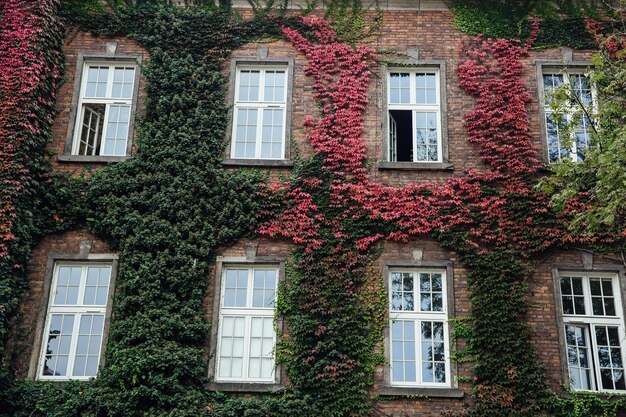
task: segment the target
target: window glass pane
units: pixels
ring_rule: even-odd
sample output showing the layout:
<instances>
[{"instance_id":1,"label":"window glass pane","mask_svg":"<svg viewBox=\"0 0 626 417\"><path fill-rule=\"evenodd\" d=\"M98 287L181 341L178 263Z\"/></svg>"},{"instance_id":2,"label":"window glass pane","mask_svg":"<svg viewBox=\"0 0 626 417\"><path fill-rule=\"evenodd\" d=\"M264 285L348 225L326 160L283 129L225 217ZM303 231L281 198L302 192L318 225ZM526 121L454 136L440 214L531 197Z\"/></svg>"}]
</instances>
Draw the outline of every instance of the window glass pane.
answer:
<instances>
[{"instance_id":1,"label":"window glass pane","mask_svg":"<svg viewBox=\"0 0 626 417\"><path fill-rule=\"evenodd\" d=\"M283 119L283 109L263 109L263 119L261 139L261 158L271 159L282 158L283 134L284 130Z\"/></svg>"},{"instance_id":2,"label":"window glass pane","mask_svg":"<svg viewBox=\"0 0 626 417\"><path fill-rule=\"evenodd\" d=\"M132 99L133 93L134 76L135 70L134 68L120 67L114 67L114 75L112 89L112 97L115 98L128 99Z\"/></svg>"},{"instance_id":3,"label":"window glass pane","mask_svg":"<svg viewBox=\"0 0 626 417\"><path fill-rule=\"evenodd\" d=\"M237 122L234 139L235 145L235 153L234 157L239 158L254 158L256 153L256 137L257 119L258 109L237 109Z\"/></svg>"},{"instance_id":4,"label":"window glass pane","mask_svg":"<svg viewBox=\"0 0 626 417\"><path fill-rule=\"evenodd\" d=\"M87 70L87 83L85 93L85 97L102 98L106 98L106 94L108 78L108 74L109 68L105 67L89 66Z\"/></svg>"},{"instance_id":5,"label":"window glass pane","mask_svg":"<svg viewBox=\"0 0 626 417\"><path fill-rule=\"evenodd\" d=\"M582 74L574 74L570 76L570 81L575 94L578 99L585 106L590 106L592 103L592 98L591 85L589 77Z\"/></svg>"},{"instance_id":6,"label":"window glass pane","mask_svg":"<svg viewBox=\"0 0 626 417\"><path fill-rule=\"evenodd\" d=\"M108 267L87 267L87 279L83 301L83 304L88 305L106 305L111 268L107 266Z\"/></svg>"},{"instance_id":7,"label":"window glass pane","mask_svg":"<svg viewBox=\"0 0 626 417\"><path fill-rule=\"evenodd\" d=\"M565 325L567 346L569 374L571 387L575 389L592 389L591 381L592 375L590 367L589 354L589 348L586 335L586 328L578 326Z\"/></svg>"},{"instance_id":8,"label":"window glass pane","mask_svg":"<svg viewBox=\"0 0 626 417\"><path fill-rule=\"evenodd\" d=\"M272 318L268 317L251 317L251 332L249 358L248 376L251 378L270 378L272 375L272 368L263 367L263 362L272 358L272 353L274 345L274 333L272 323ZM264 373L269 371L269 373Z\"/></svg>"},{"instance_id":9,"label":"window glass pane","mask_svg":"<svg viewBox=\"0 0 626 417\"><path fill-rule=\"evenodd\" d=\"M239 90L238 99L240 101L259 101L260 72L261 71L255 70L240 70Z\"/></svg>"},{"instance_id":10,"label":"window glass pane","mask_svg":"<svg viewBox=\"0 0 626 417\"><path fill-rule=\"evenodd\" d=\"M415 307L414 304L414 277L413 273L407 273L404 272L400 273L392 273L392 282L391 305L392 310L405 311L413 311Z\"/></svg>"},{"instance_id":11,"label":"window glass pane","mask_svg":"<svg viewBox=\"0 0 626 417\"><path fill-rule=\"evenodd\" d=\"M392 333L391 337L392 341L392 369L393 367L392 377L394 381L403 382L416 382L415 339L415 331L414 333L415 322L410 320L393 320L391 325Z\"/></svg>"},{"instance_id":12,"label":"window glass pane","mask_svg":"<svg viewBox=\"0 0 626 417\"><path fill-rule=\"evenodd\" d=\"M75 314L52 314L50 317L50 324L47 339L42 376L67 376L67 368L74 325Z\"/></svg>"},{"instance_id":13,"label":"window glass pane","mask_svg":"<svg viewBox=\"0 0 626 417\"><path fill-rule=\"evenodd\" d=\"M624 390L624 369L622 363L622 354L619 335L618 328L614 326L600 326L596 325L595 330L598 359L598 363L600 370L602 388L612 390Z\"/></svg>"},{"instance_id":14,"label":"window glass pane","mask_svg":"<svg viewBox=\"0 0 626 417\"><path fill-rule=\"evenodd\" d=\"M612 279L608 278L590 278L589 282L591 293L593 315L602 316L613 316L616 314L612 286ZM606 289L608 293L604 293Z\"/></svg>"},{"instance_id":15,"label":"window glass pane","mask_svg":"<svg viewBox=\"0 0 626 417\"><path fill-rule=\"evenodd\" d=\"M55 291L54 302L55 305L78 305L78 296L81 274L81 267L71 267L61 266L58 271L59 275Z\"/></svg>"},{"instance_id":16,"label":"window glass pane","mask_svg":"<svg viewBox=\"0 0 626 417\"><path fill-rule=\"evenodd\" d=\"M264 101L269 102L285 102L284 94L285 96L285 71L275 70L265 70L265 78Z\"/></svg>"},{"instance_id":17,"label":"window glass pane","mask_svg":"<svg viewBox=\"0 0 626 417\"><path fill-rule=\"evenodd\" d=\"M546 113L546 125L548 140L549 162L556 162L563 158L568 158L570 154L570 150L562 146L561 133L564 127L563 124L564 121L559 119L550 113Z\"/></svg>"},{"instance_id":18,"label":"window glass pane","mask_svg":"<svg viewBox=\"0 0 626 417\"><path fill-rule=\"evenodd\" d=\"M122 156L126 154L126 145L129 128L130 118L130 106L124 105L110 105L109 110L107 124L107 128L104 147L103 155L111 155Z\"/></svg>"},{"instance_id":19,"label":"window glass pane","mask_svg":"<svg viewBox=\"0 0 626 417\"><path fill-rule=\"evenodd\" d=\"M93 104L83 104L82 109L82 122L79 128L79 136L78 155L99 155L104 125L104 117L106 108L106 104Z\"/></svg>"},{"instance_id":20,"label":"window glass pane","mask_svg":"<svg viewBox=\"0 0 626 417\"><path fill-rule=\"evenodd\" d=\"M555 89L559 87L564 83L564 79L563 74L543 74L543 83L545 99L545 105L549 105L552 99Z\"/></svg>"},{"instance_id":21,"label":"window glass pane","mask_svg":"<svg viewBox=\"0 0 626 417\"><path fill-rule=\"evenodd\" d=\"M222 317L222 331L220 341L220 352L219 375L225 377L231 377L240 378L243 374L244 337L245 331L245 317Z\"/></svg>"},{"instance_id":22,"label":"window glass pane","mask_svg":"<svg viewBox=\"0 0 626 417\"><path fill-rule=\"evenodd\" d=\"M585 156L585 151L589 148L590 138L590 132L592 128L590 120L586 116L582 116L580 121L574 133L575 137L576 157L578 161L584 160Z\"/></svg>"},{"instance_id":23,"label":"window glass pane","mask_svg":"<svg viewBox=\"0 0 626 417\"><path fill-rule=\"evenodd\" d=\"M80 317L79 332L77 340L76 355L74 363L73 376L94 376L96 375L100 352L102 337L102 331L103 315L89 315L87 314Z\"/></svg>"},{"instance_id":24,"label":"window glass pane","mask_svg":"<svg viewBox=\"0 0 626 417\"><path fill-rule=\"evenodd\" d=\"M254 271L253 307L273 307L275 299L276 273L276 270L266 270L258 269Z\"/></svg>"},{"instance_id":25,"label":"window glass pane","mask_svg":"<svg viewBox=\"0 0 626 417\"><path fill-rule=\"evenodd\" d=\"M223 303L223 307L246 307L247 300L248 274L248 270L242 269L226 269L226 278Z\"/></svg>"},{"instance_id":26,"label":"window glass pane","mask_svg":"<svg viewBox=\"0 0 626 417\"><path fill-rule=\"evenodd\" d=\"M416 145L417 149L416 156L416 161L422 161L433 162L438 160L438 142L437 113L431 112L415 112L416 130Z\"/></svg>"},{"instance_id":27,"label":"window glass pane","mask_svg":"<svg viewBox=\"0 0 626 417\"><path fill-rule=\"evenodd\" d=\"M445 361L445 350L443 330L444 323L436 321L425 321L421 323L422 355L422 376L423 382L433 382L442 383L446 382Z\"/></svg>"},{"instance_id":28,"label":"window glass pane","mask_svg":"<svg viewBox=\"0 0 626 417\"><path fill-rule=\"evenodd\" d=\"M416 85L416 104L430 104L437 105L436 94L436 74L432 73L415 73Z\"/></svg>"},{"instance_id":29,"label":"window glass pane","mask_svg":"<svg viewBox=\"0 0 626 417\"><path fill-rule=\"evenodd\" d=\"M390 83L389 87L390 95L390 104L410 104L410 73L390 73Z\"/></svg>"}]
</instances>

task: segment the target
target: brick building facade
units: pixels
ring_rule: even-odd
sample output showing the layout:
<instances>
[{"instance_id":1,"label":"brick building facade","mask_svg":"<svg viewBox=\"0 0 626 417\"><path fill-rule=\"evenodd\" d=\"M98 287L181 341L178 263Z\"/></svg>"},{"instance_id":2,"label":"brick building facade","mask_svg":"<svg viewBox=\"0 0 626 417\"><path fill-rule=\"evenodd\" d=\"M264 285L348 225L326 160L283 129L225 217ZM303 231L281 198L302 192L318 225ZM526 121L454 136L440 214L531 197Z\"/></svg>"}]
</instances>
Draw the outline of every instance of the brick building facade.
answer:
<instances>
[{"instance_id":1,"label":"brick building facade","mask_svg":"<svg viewBox=\"0 0 626 417\"><path fill-rule=\"evenodd\" d=\"M451 11L438 1L404 2L390 0L381 5L383 18L380 33L370 44L378 54L368 92L369 102L365 115L365 138L370 163L369 176L388 185L402 185L417 181L441 181L464 174L468 169L484 170L478 148L468 142L463 115L472 109L475 100L459 88L456 69L460 59L459 48L469 37L455 28ZM533 341L552 388L559 393L570 384L566 348L573 345L565 339L564 316L560 279L568 274L574 277L571 281L585 286L581 297L594 298L588 292L594 278L612 288L612 295L603 294L601 300L613 299L619 318L614 326L624 339L624 268L621 262L582 251L557 252L553 251L534 261L528 296L532 306L527 317ZM112 266L109 297L114 296L116 256L101 239L83 230L49 235L38 244L28 266L29 291L24 297L21 322L13 329L8 351L19 378L41 377L42 347L51 305L51 281L59 279L55 267L59 265L85 265L102 262ZM72 150L81 96L88 63L111 68L121 62L137 67L150 56L139 44L126 38L78 33L67 40L65 47L67 82L60 88L50 159L54 170L78 175L86 168L94 169L132 157L133 142L126 144L131 153L107 157L76 155ZM241 86L234 81L237 70L249 68L270 71L287 69L292 84L287 86L286 120L283 156L274 160L236 158L228 146L223 165L232 170L253 166L269 172L272 179L292 170L294 156L310 156L313 151L305 139L304 118L317 112L311 79L304 75L305 57L284 39L269 42L249 43L234 51L222 72L230 76L229 99L232 103ZM400 378L390 370L393 363L410 363L406 350L400 362L393 355L391 330L387 328L385 343L387 365L379 367L371 394L380 396L376 408L382 416L436 416L447 409L457 409L470 400L471 385L464 381L471 377L471 364L450 361L450 351L455 342L446 335L445 382L431 384L427 382L397 383L411 379L407 374ZM438 108L430 113L438 115L438 159L432 163L419 162L413 152L419 148L417 144L409 153L414 162L396 162L390 156L389 95L391 73L415 75L432 74L437 78ZM215 381L217 356L219 309L222 276L229 265L243 268L255 264L275 266L281 276L284 261L289 255L289 242L259 238L246 239L222 248L215 270L208 276L209 290L205 300L206 315L213 324L213 335L207 336L206 354L211 363L211 389L251 392L279 389L286 379L280 367L271 385L248 380ZM392 273L443 273L446 291L441 290L447 316L444 320L466 316L469 311L467 272L454 252L443 248L431 238L419 238L406 243L387 243L374 265L391 290ZM531 52L525 60L524 82L532 97L529 111L534 149L548 163L548 147L543 109L543 73L566 68L583 69L594 51L559 48ZM134 79L132 101L133 117L141 115L142 104L146 96L144 79L138 74ZM591 364L591 390L601 390L601 373ZM406 336L402 341L404 347L417 344ZM578 345L589 357L594 355L588 346ZM129 139L138 136L129 122ZM110 318L110 301L104 317ZM106 321L102 334L106 341ZM617 386L611 392L626 390ZM396 312L392 311L389 319L394 320Z\"/></svg>"}]
</instances>

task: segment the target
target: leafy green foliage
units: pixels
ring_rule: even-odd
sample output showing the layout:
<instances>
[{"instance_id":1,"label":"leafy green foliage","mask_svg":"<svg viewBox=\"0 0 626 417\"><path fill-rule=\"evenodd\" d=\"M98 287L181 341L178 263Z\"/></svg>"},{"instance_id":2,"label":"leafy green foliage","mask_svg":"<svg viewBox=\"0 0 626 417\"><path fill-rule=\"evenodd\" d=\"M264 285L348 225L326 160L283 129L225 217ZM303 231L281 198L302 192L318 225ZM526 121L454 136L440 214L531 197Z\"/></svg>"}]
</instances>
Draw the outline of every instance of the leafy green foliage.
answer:
<instances>
[{"instance_id":1,"label":"leafy green foliage","mask_svg":"<svg viewBox=\"0 0 626 417\"><path fill-rule=\"evenodd\" d=\"M4 390L3 412L15 416L125 416L290 417L295 415L340 417L369 414L371 406L367 388L382 357L377 351L386 321L387 296L381 287L369 288L366 284L377 280L370 263L380 247L359 247L358 242L391 233L396 229L354 209L348 217L334 200L331 186L340 183L338 175L322 168L324 162L319 154L297 164L291 183L309 192L319 211L328 221L319 230L321 246L312 252L300 246L294 250L286 281L280 289L277 310L289 326L289 336L280 341L276 351L292 383L286 393L239 397L205 391L207 365L202 352L209 325L202 310L208 274L218 247L254 231L258 215L283 208L285 201L265 201L261 185L265 178L255 171L225 171L220 164L228 112L223 93L224 80L219 71L231 50L261 34L278 35L278 25L266 4L255 3L256 18L249 22L239 21L228 9L203 0L186 2L196 7L177 8L168 1L115 1L107 2L66 0L63 14L77 28L103 34L121 33L137 39L150 51L151 61L144 67L148 96L135 158L97 171L88 179L56 178L37 190L29 204L19 202L17 213L26 219L32 206L58 207L57 212L35 214L36 220L19 221L14 233L24 239L8 260L24 266L34 239L46 230L70 228L83 221L119 251L120 261L105 366L94 381L60 384L20 382ZM467 341L467 353L475 363L474 398L477 406L467 414L474 417L551 415L558 416L614 415L624 402L606 402L594 396L576 395L570 400L555 398L548 387L524 322L528 272L518 258L521 253L497 247L488 253L468 244L468 228L455 226L433 233L443 245L457 250L468 269L473 313L457 330ZM526 16L539 2L457 1L455 11L460 28L471 33L485 32L493 37L524 37L527 30ZM340 1L328 10L343 39L352 43L370 31L358 2ZM10 293L9 307L15 312L25 273L1 270L0 294ZM508 195L507 208L519 216L534 209L525 196ZM38 142L29 162L46 170L43 145ZM540 251L550 244L528 233L529 251ZM569 38L579 21L558 42L574 46L584 41ZM57 32L48 46L51 51L61 51L61 36ZM293 19L280 19L285 22L312 36ZM537 216L536 222L552 227L552 220ZM555 22L554 36L545 31L546 43L561 30ZM60 65L57 55L51 54L49 65ZM44 83L44 93L51 95L52 84ZM342 238L332 226L341 223ZM507 219L522 224L523 217Z\"/></svg>"},{"instance_id":2,"label":"leafy green foliage","mask_svg":"<svg viewBox=\"0 0 626 417\"><path fill-rule=\"evenodd\" d=\"M596 16L600 13L613 13L612 5L618 1L601 2L582 0L564 0L553 2L544 2L533 0L517 1L503 0L478 1L474 0L452 0L455 23L458 28L464 32L473 35L483 34L487 37L509 39L527 39L531 33L531 24L528 19L531 15L541 18L538 35L533 45L535 49L566 46L578 49L586 49L595 48L595 43L585 27L585 17Z\"/></svg>"},{"instance_id":3,"label":"leafy green foliage","mask_svg":"<svg viewBox=\"0 0 626 417\"><path fill-rule=\"evenodd\" d=\"M626 163L626 114L624 110L624 86L626 82L626 54L623 40L616 36L609 36L603 42L601 50L593 59L594 67L591 78L598 92L598 105L593 117L596 127L591 132L591 147L586 151L584 160L576 163L566 160L550 166L554 175L545 179L542 184L543 190L552 195L552 200L556 207L564 214L572 217L571 230L587 234L615 234L624 236L626 232L626 174L624 170ZM578 113L591 111L570 100L568 103L578 109ZM561 102L566 101L571 94L566 91L561 93ZM575 119L571 122L566 124L571 132L574 128Z\"/></svg>"}]
</instances>

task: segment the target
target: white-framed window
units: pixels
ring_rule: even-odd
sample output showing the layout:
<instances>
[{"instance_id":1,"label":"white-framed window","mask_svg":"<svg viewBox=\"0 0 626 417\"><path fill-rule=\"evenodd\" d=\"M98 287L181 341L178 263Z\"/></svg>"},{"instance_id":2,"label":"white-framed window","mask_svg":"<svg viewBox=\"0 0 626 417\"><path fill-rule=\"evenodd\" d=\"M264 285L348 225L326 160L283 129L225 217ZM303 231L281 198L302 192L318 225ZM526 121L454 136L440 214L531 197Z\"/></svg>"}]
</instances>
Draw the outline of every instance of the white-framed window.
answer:
<instances>
[{"instance_id":1,"label":"white-framed window","mask_svg":"<svg viewBox=\"0 0 626 417\"><path fill-rule=\"evenodd\" d=\"M446 269L430 269L422 268L416 269L394 268L389 271L390 289L389 294L390 338L390 382L391 386L410 387L451 387L452 383L451 379L446 279Z\"/></svg>"},{"instance_id":2,"label":"white-framed window","mask_svg":"<svg viewBox=\"0 0 626 417\"><path fill-rule=\"evenodd\" d=\"M244 65L238 65L236 70L231 151L231 158L238 159L285 159L285 144L287 112L287 93L288 71L287 66L271 66L255 67Z\"/></svg>"},{"instance_id":3,"label":"white-framed window","mask_svg":"<svg viewBox=\"0 0 626 417\"><path fill-rule=\"evenodd\" d=\"M129 62L116 63L87 61L83 68L71 154L87 156L126 156L128 147L129 135L132 113L135 82L137 67Z\"/></svg>"},{"instance_id":4,"label":"white-framed window","mask_svg":"<svg viewBox=\"0 0 626 417\"><path fill-rule=\"evenodd\" d=\"M38 379L64 380L71 379L87 379L96 375L100 361L103 341L106 310L108 302L112 268L111 264L99 263L57 262L54 267L51 289L44 329L42 346L37 376Z\"/></svg>"},{"instance_id":5,"label":"white-framed window","mask_svg":"<svg viewBox=\"0 0 626 417\"><path fill-rule=\"evenodd\" d=\"M624 346L625 340L623 311L617 274L594 273L560 272L559 277L562 309L567 356L569 381L571 388L578 390L617 392L626 392L626 385L624 370Z\"/></svg>"},{"instance_id":6,"label":"white-framed window","mask_svg":"<svg viewBox=\"0 0 626 417\"><path fill-rule=\"evenodd\" d=\"M589 146L592 122L582 110L582 105L591 116L595 102L595 90L592 85L589 75L581 70L544 69L542 76L544 100L545 128L549 162L557 162L563 159L570 159L576 161L584 160L584 152ZM553 104L555 90L567 86L572 95L566 102L561 104L556 112ZM573 122L575 126L565 129L565 125ZM565 146L569 141L572 146ZM563 137L567 134L572 137Z\"/></svg>"},{"instance_id":7,"label":"white-framed window","mask_svg":"<svg viewBox=\"0 0 626 417\"><path fill-rule=\"evenodd\" d=\"M436 68L424 68L390 70L387 75L387 96L388 140L387 159L392 162L442 162L443 158L440 83L440 71Z\"/></svg>"},{"instance_id":8,"label":"white-framed window","mask_svg":"<svg viewBox=\"0 0 626 417\"><path fill-rule=\"evenodd\" d=\"M276 341L276 333L274 327L274 307L278 277L278 266L228 266L223 269L220 303L215 378L215 382L247 382L270 383L275 382L274 349Z\"/></svg>"}]
</instances>

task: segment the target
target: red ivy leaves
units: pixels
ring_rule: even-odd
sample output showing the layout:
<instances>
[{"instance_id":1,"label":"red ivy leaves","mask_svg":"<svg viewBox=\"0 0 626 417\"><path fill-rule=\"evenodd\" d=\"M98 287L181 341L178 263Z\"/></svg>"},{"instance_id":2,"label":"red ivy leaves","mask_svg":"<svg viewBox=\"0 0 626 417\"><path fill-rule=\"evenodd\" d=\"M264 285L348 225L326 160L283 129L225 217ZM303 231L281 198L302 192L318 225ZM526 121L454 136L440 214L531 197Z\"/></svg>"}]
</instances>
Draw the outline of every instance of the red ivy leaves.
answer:
<instances>
[{"instance_id":1,"label":"red ivy leaves","mask_svg":"<svg viewBox=\"0 0 626 417\"><path fill-rule=\"evenodd\" d=\"M532 145L526 106L530 98L521 78L523 67L521 58L527 55L527 45L512 41L477 38L465 45L462 52L467 58L458 66L460 85L477 99L475 109L466 115L469 140L478 145L489 170L483 173L470 171L466 176L452 179L445 183L412 183L404 187L392 187L370 180L366 172L366 148L362 137L369 79L368 59L372 57L372 51L367 48L355 49L338 41L335 34L321 17L302 18L317 37L317 43L313 43L293 28L284 27L283 32L307 58L306 74L314 79L315 97L321 108L319 120L307 119L308 138L323 161L323 168L332 174L329 205L333 212L332 217L320 212L314 196L320 189L322 182L319 178L303 178L288 194L289 208L259 229L264 235L288 237L311 253L325 243L320 230L333 230L332 237L341 241L336 246L333 263L341 267L357 258L382 239L406 241L410 236L462 228L466 230L466 246L477 248L488 246L506 248L513 246L525 252L532 252L550 245L562 237L561 229L545 219L548 215L548 200L533 192L528 182L540 164ZM361 219L387 225L385 233L374 229L367 236L353 236L344 226L346 222Z\"/></svg>"},{"instance_id":2,"label":"red ivy leaves","mask_svg":"<svg viewBox=\"0 0 626 417\"><path fill-rule=\"evenodd\" d=\"M53 112L48 110L54 107L55 98L54 94L40 94L41 84L52 83L52 91L56 90L56 84L60 77L60 68L50 68L45 58L47 53L57 53L53 51L47 51L41 45L48 35L47 30L51 24L49 20L56 15L53 11L58 5L58 0L31 1L27 0L6 0L0 7L2 22L0 29L0 105L0 181L1 185L0 198L0 257L6 255L9 242L15 238L12 232L15 216L14 201L21 195L29 192L27 185L31 180L33 175L30 159L23 157L29 147L29 141L46 141L45 130L52 122Z\"/></svg>"}]
</instances>

